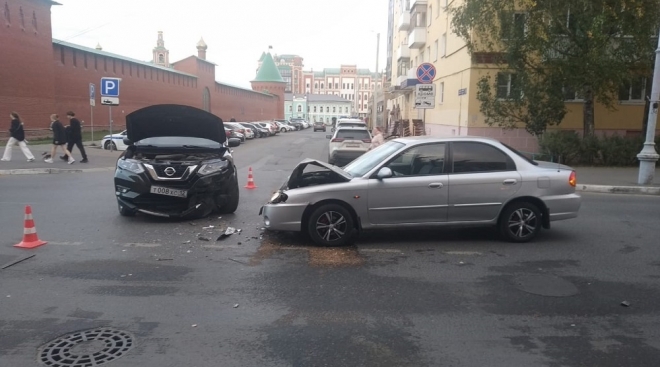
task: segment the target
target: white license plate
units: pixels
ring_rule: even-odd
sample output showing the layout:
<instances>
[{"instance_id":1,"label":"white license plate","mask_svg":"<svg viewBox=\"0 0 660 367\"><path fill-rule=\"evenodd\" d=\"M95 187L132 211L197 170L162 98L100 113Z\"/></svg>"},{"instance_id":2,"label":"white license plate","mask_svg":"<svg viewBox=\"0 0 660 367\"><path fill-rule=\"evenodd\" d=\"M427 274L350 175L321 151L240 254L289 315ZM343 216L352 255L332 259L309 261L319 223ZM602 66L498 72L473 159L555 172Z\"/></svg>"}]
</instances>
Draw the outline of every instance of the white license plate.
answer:
<instances>
[{"instance_id":1,"label":"white license plate","mask_svg":"<svg viewBox=\"0 0 660 367\"><path fill-rule=\"evenodd\" d=\"M353 148L357 148L361 146L358 144L348 144L345 146Z\"/></svg>"},{"instance_id":2,"label":"white license plate","mask_svg":"<svg viewBox=\"0 0 660 367\"><path fill-rule=\"evenodd\" d=\"M156 194L177 197L186 198L187 196L187 190L174 189L163 187L156 186L152 186L150 190L151 193Z\"/></svg>"}]
</instances>

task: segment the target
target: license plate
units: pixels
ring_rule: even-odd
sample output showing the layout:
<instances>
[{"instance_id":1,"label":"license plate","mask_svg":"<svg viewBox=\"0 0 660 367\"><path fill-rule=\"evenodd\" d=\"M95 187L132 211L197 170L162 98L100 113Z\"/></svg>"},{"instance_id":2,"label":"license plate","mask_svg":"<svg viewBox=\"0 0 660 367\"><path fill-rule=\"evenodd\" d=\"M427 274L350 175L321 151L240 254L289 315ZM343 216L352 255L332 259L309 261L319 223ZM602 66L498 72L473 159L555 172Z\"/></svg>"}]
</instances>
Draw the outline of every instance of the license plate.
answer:
<instances>
[{"instance_id":1,"label":"license plate","mask_svg":"<svg viewBox=\"0 0 660 367\"><path fill-rule=\"evenodd\" d=\"M361 146L358 144L348 144L345 146L349 147L353 147L357 148Z\"/></svg>"},{"instance_id":2,"label":"license plate","mask_svg":"<svg viewBox=\"0 0 660 367\"><path fill-rule=\"evenodd\" d=\"M151 193L154 194L169 196L185 198L187 197L187 190L173 189L165 187L153 186L152 186L150 190Z\"/></svg>"}]
</instances>

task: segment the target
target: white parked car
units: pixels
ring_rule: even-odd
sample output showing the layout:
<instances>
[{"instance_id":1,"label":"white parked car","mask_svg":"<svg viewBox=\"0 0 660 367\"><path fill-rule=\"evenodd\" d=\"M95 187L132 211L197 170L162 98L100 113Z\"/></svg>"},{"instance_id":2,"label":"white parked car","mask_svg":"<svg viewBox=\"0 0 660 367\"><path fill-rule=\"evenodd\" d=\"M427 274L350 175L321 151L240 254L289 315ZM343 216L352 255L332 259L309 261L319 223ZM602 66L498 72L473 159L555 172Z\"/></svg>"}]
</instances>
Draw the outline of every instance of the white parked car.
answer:
<instances>
[{"instance_id":1,"label":"white parked car","mask_svg":"<svg viewBox=\"0 0 660 367\"><path fill-rule=\"evenodd\" d=\"M372 137L370 133L366 128L353 127L338 128L332 135L326 135L327 138L331 139L329 143L329 148L328 163L335 165L342 166L349 163L368 151L370 147Z\"/></svg>"},{"instance_id":2,"label":"white parked car","mask_svg":"<svg viewBox=\"0 0 660 367\"><path fill-rule=\"evenodd\" d=\"M124 144L123 140L126 135L126 130L115 134L109 135L104 136L102 140L102 148L105 150L122 150L120 151L126 150L127 146Z\"/></svg>"},{"instance_id":3,"label":"white parked car","mask_svg":"<svg viewBox=\"0 0 660 367\"><path fill-rule=\"evenodd\" d=\"M304 120L300 121L303 123L303 127L306 129L310 127L311 126L308 121Z\"/></svg>"}]
</instances>

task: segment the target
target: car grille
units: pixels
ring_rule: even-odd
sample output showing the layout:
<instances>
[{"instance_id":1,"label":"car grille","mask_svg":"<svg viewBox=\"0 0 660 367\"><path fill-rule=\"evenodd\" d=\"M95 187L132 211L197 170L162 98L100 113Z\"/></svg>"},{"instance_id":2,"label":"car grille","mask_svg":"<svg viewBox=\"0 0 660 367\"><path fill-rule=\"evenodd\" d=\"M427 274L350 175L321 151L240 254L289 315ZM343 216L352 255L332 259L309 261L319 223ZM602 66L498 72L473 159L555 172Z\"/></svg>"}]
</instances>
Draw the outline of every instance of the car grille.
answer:
<instances>
[{"instance_id":1,"label":"car grille","mask_svg":"<svg viewBox=\"0 0 660 367\"><path fill-rule=\"evenodd\" d=\"M179 198L153 194L143 194L131 200L137 207L141 209L167 213L174 212L183 212L189 207L189 198Z\"/></svg>"},{"instance_id":2,"label":"car grille","mask_svg":"<svg viewBox=\"0 0 660 367\"><path fill-rule=\"evenodd\" d=\"M188 166L180 165L170 165L158 164L154 164L153 166L155 171L159 177L177 178L181 178L185 172L187 170ZM170 167L171 167L176 171L174 174L170 175L166 174L165 170Z\"/></svg>"},{"instance_id":3,"label":"car grille","mask_svg":"<svg viewBox=\"0 0 660 367\"><path fill-rule=\"evenodd\" d=\"M166 164L144 164L144 165L152 179L156 181L168 181L172 182L188 180L197 167L196 165L189 165L177 163L170 163Z\"/></svg>"}]
</instances>

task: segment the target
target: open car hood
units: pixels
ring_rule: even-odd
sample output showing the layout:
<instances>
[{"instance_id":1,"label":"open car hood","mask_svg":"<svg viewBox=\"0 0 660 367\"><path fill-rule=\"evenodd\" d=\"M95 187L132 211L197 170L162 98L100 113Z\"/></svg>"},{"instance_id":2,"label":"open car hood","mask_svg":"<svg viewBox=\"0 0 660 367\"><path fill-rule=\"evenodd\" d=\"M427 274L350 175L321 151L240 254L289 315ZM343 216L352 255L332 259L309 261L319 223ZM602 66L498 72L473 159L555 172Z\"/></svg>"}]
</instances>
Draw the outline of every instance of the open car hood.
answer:
<instances>
[{"instance_id":1,"label":"open car hood","mask_svg":"<svg viewBox=\"0 0 660 367\"><path fill-rule=\"evenodd\" d=\"M133 112L126 116L126 122L127 138L132 142L136 142L146 138L172 136L201 138L208 139L223 144L226 140L226 135L222 119L206 111L193 107L181 105L167 104L146 107Z\"/></svg>"},{"instance_id":2,"label":"open car hood","mask_svg":"<svg viewBox=\"0 0 660 367\"><path fill-rule=\"evenodd\" d=\"M332 165L328 163L312 159L305 159L296 166L289 177L282 189L295 187L299 186L297 184L305 169L309 165L311 165L319 167L324 168L335 173L340 177L346 181L350 181L353 177L345 171L339 167Z\"/></svg>"}]
</instances>

